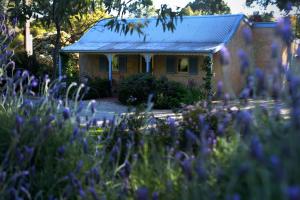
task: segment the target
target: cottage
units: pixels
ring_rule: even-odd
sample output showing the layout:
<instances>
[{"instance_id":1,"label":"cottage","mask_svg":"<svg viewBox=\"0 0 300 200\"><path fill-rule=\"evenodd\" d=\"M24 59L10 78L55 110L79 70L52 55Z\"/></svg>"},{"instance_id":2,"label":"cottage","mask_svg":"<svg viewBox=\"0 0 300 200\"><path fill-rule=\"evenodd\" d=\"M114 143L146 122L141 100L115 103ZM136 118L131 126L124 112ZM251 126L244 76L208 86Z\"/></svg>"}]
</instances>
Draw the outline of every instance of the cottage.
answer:
<instances>
[{"instance_id":1,"label":"cottage","mask_svg":"<svg viewBox=\"0 0 300 200\"><path fill-rule=\"evenodd\" d=\"M146 37L140 35L136 32L125 35L109 30L105 25L108 20L101 20L96 24L76 43L62 49L62 53L79 53L80 57L79 65L81 75L86 76L107 78L114 83L118 83L122 79L130 75L143 72L151 73L158 77L165 76L170 80L172 80L187 84L191 81L201 86L204 74L203 70L203 62L205 57L208 56L213 60L212 70L214 78L213 84L215 88L218 81L223 81L228 91L239 93L245 81L240 72L240 61L236 53L242 48L248 54L249 60L253 66L258 66L267 70L278 64L278 60L271 59L271 46L275 43L277 45L278 53L286 63L286 49L281 41L275 34L276 23L250 23L247 18L241 14L236 15L187 16L177 22L176 28L173 32L169 31L163 31L162 25L156 26L156 18L144 19L129 19L128 22L148 22L148 26L143 29ZM224 46L230 51L230 64L224 67L220 62L221 50ZM249 45L244 39L245 34L252 35L253 41Z\"/></svg>"}]
</instances>

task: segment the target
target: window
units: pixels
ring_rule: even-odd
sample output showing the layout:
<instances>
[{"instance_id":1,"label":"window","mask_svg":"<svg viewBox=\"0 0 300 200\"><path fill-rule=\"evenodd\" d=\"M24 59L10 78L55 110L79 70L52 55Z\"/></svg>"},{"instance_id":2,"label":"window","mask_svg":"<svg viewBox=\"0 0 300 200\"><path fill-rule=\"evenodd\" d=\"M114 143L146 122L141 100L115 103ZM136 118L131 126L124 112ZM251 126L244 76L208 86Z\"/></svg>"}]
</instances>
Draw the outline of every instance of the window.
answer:
<instances>
[{"instance_id":1,"label":"window","mask_svg":"<svg viewBox=\"0 0 300 200\"><path fill-rule=\"evenodd\" d=\"M119 56L114 55L112 59L112 71L115 72L119 72Z\"/></svg>"},{"instance_id":2,"label":"window","mask_svg":"<svg viewBox=\"0 0 300 200\"><path fill-rule=\"evenodd\" d=\"M178 67L177 71L183 73L188 73L189 69L189 59L187 58L179 58L178 61Z\"/></svg>"}]
</instances>

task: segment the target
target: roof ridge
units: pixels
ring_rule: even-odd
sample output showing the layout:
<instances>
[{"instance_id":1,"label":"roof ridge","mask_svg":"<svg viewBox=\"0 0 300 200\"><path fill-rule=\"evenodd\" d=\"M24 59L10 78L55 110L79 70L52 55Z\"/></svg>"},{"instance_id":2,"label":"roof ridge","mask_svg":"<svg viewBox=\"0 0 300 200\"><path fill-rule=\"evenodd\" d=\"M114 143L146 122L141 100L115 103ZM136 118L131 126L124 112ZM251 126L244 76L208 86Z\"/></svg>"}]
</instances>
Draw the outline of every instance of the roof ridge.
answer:
<instances>
[{"instance_id":1,"label":"roof ridge","mask_svg":"<svg viewBox=\"0 0 300 200\"><path fill-rule=\"evenodd\" d=\"M191 16L185 15L181 17L184 18L208 18L225 17L232 17L237 16L235 17L242 16L246 16L245 14L241 13L237 14L222 14L206 15L197 15ZM119 20L123 20L121 19L128 20L157 20L158 17L156 16L152 16L154 17L150 17L134 18L119 18ZM112 18L105 18L107 19L103 19L99 20L99 21L111 19ZM180 18L180 17L181 16L177 17Z\"/></svg>"}]
</instances>

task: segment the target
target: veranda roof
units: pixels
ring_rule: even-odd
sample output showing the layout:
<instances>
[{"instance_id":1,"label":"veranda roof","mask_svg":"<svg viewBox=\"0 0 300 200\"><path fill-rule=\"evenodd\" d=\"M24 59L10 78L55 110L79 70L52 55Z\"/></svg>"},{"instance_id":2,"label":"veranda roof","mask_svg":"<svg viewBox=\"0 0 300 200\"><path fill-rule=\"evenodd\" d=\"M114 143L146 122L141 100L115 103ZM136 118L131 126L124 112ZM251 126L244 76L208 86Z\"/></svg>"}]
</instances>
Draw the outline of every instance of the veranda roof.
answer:
<instances>
[{"instance_id":1,"label":"veranda roof","mask_svg":"<svg viewBox=\"0 0 300 200\"><path fill-rule=\"evenodd\" d=\"M220 50L222 46L229 42L239 27L241 21L245 19L245 15L240 14L236 15L221 15L193 16L183 17L183 20L178 20L176 24L176 28L173 32L166 30L164 32L161 24L156 27L156 18L142 19L128 19L127 22L143 22L148 19L148 26L142 29L146 36L140 35L136 32L132 34L128 33L127 35L109 30L105 25L109 21L105 20L101 20L96 24L86 33L82 37L79 41L62 49L62 52L77 53L85 52L88 53L214 53Z\"/></svg>"}]
</instances>

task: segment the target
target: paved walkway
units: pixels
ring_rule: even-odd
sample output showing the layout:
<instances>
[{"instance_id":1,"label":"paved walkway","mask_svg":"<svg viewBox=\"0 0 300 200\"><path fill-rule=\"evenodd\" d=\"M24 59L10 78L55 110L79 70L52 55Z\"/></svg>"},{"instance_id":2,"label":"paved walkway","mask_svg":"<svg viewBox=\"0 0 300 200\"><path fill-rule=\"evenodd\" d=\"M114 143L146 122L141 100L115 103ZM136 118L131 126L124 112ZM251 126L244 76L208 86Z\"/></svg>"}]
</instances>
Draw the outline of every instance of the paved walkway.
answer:
<instances>
[{"instance_id":1,"label":"paved walkway","mask_svg":"<svg viewBox=\"0 0 300 200\"><path fill-rule=\"evenodd\" d=\"M102 123L104 119L109 120L113 119L117 115L122 115L134 112L134 108L130 109L130 108L119 103L117 99L110 98L106 99L97 100L95 104L95 111L94 116L89 107L90 101L83 101L84 107L85 108L80 114L83 120L87 115L90 119L92 117L97 120L98 123ZM256 108L258 106L263 106L268 109L273 109L277 107L282 115L287 118L289 114L289 110L285 108L283 104L278 103L271 100L249 100L248 104L244 106L237 101L233 101L229 103L229 108L232 110L245 109L247 110ZM155 109L150 112L155 118L165 119L169 117L180 119L182 114L178 113L175 113L171 110L157 110ZM215 101L212 106L215 108L222 108L223 102L219 101Z\"/></svg>"},{"instance_id":2,"label":"paved walkway","mask_svg":"<svg viewBox=\"0 0 300 200\"><path fill-rule=\"evenodd\" d=\"M103 121L104 119L109 120L113 119L115 115L122 115L134 112L136 110L133 108L131 108L127 106L122 105L117 99L110 98L106 99L97 100L95 104L95 110L94 117L90 109L90 105L89 105L91 101L83 101L83 105L85 109L80 113L81 117L84 118L87 116L89 117L93 116L97 121ZM158 110L154 109L149 113L154 115L154 117L164 119L162 118L173 117L179 117L179 115L174 113L172 110Z\"/></svg>"}]
</instances>

